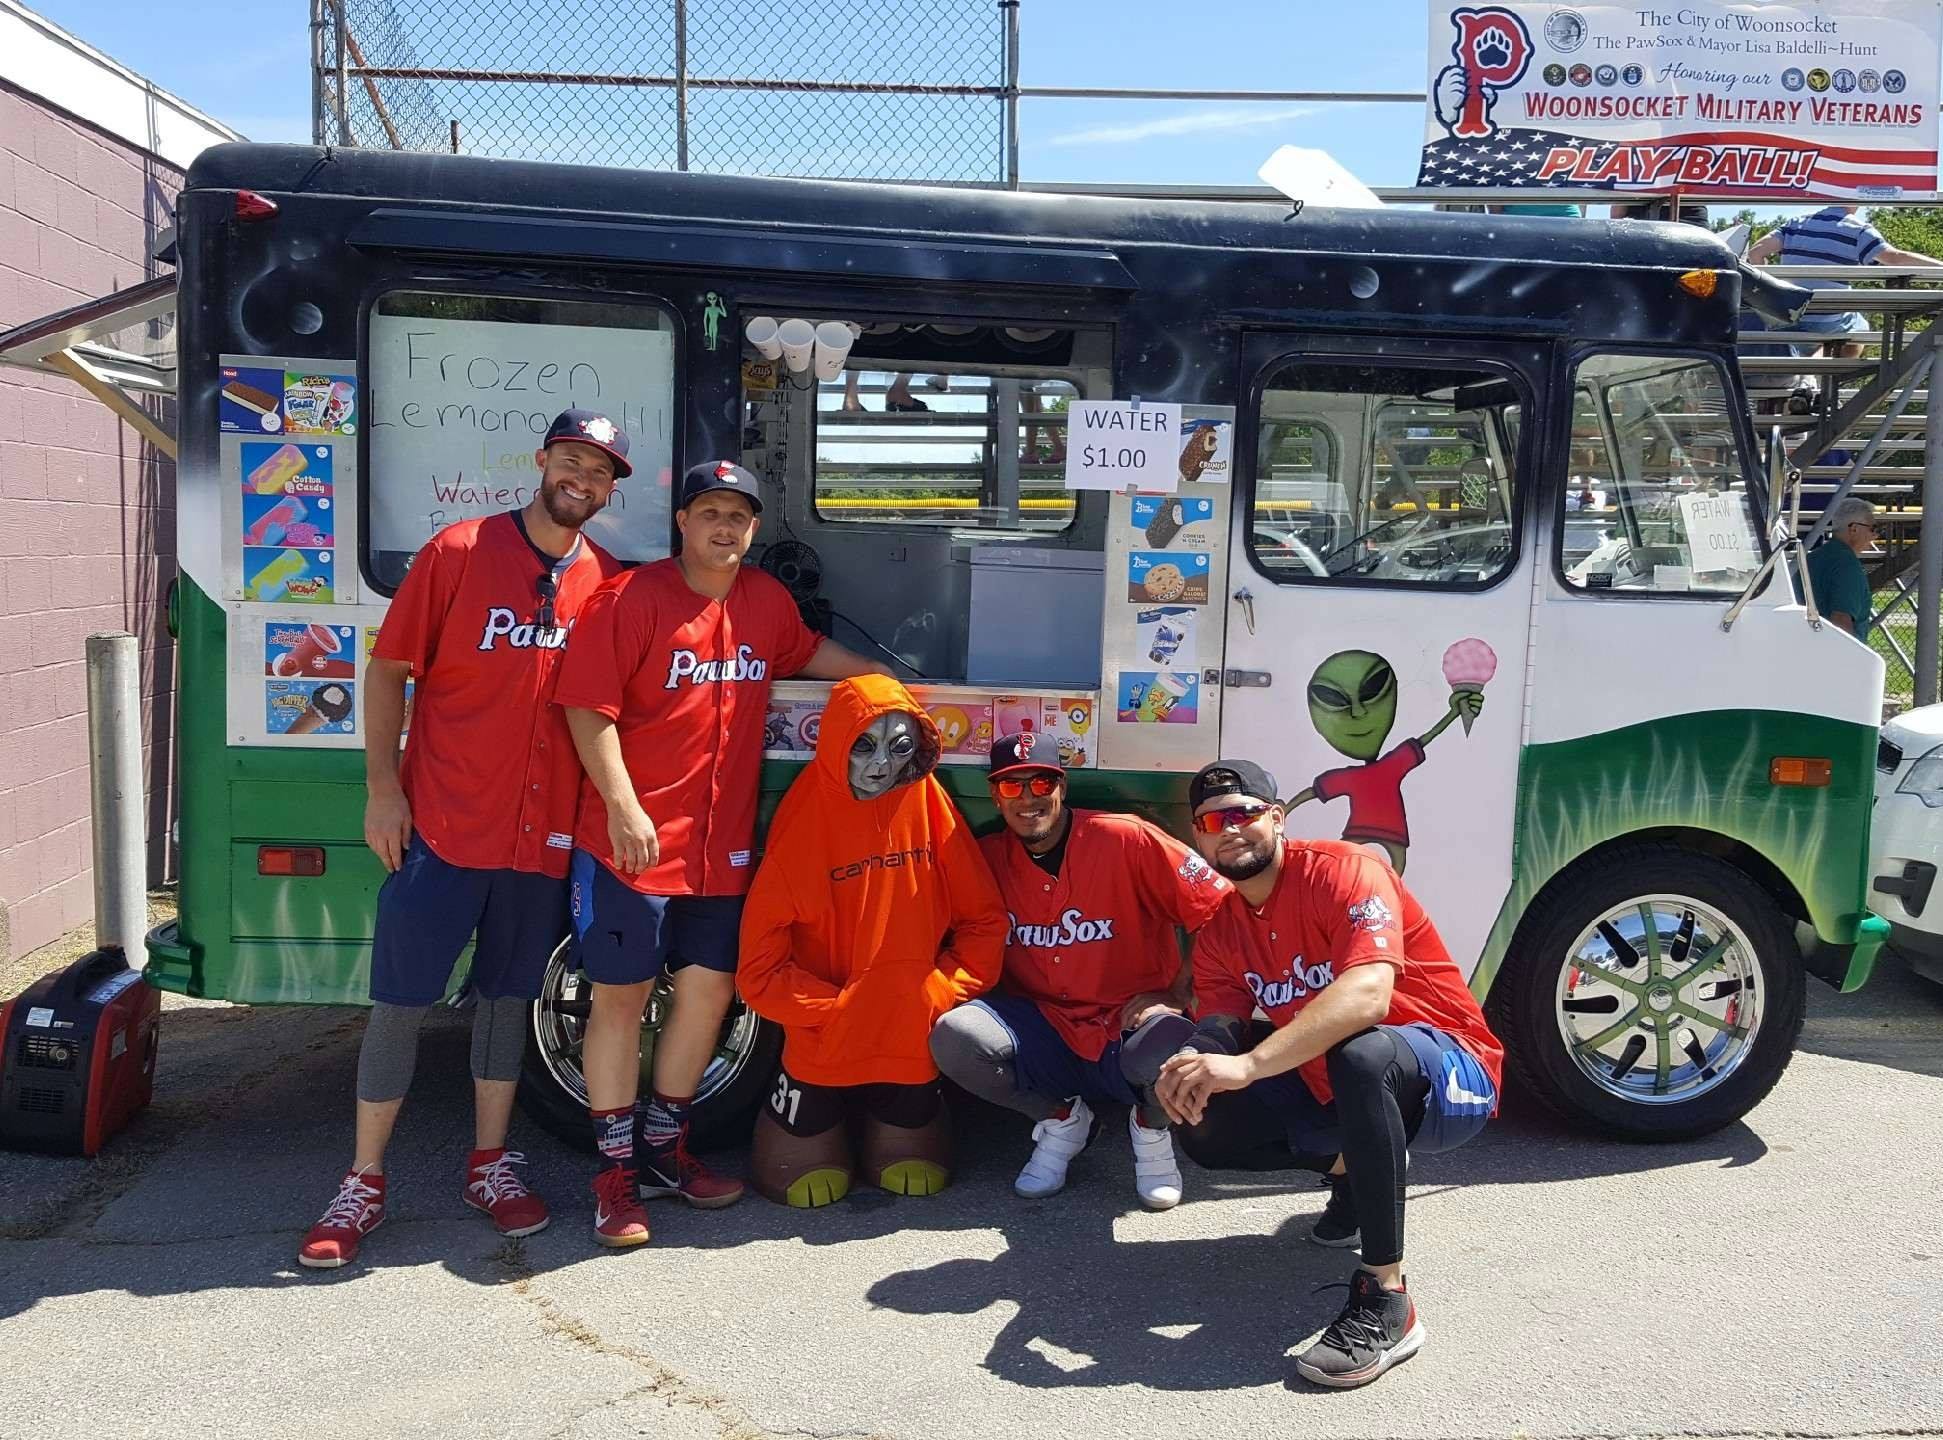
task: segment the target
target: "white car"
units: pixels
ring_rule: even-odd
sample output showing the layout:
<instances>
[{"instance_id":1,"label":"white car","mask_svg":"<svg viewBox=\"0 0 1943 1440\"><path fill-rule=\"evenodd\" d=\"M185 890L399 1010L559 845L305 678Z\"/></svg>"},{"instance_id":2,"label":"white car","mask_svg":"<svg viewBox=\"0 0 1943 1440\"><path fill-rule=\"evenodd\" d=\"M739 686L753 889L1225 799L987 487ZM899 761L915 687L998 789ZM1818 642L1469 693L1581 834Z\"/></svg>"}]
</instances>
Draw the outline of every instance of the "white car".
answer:
<instances>
[{"instance_id":1,"label":"white car","mask_svg":"<svg viewBox=\"0 0 1943 1440\"><path fill-rule=\"evenodd\" d=\"M1936 887L1939 866L1943 866L1943 704L1911 710L1885 723L1881 731L1870 859L1870 907L1891 925L1890 943L1918 973L1943 984L1943 892Z\"/></svg>"}]
</instances>

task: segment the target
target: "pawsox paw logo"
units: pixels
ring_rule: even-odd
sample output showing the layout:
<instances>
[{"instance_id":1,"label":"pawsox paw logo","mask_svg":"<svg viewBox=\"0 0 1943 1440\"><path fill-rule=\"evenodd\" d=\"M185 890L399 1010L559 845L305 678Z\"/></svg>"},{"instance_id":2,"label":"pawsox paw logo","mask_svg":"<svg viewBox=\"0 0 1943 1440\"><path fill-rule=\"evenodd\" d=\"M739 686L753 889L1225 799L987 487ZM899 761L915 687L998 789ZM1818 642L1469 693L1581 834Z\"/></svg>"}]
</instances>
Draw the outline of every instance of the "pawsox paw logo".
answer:
<instances>
[{"instance_id":1,"label":"pawsox paw logo","mask_svg":"<svg viewBox=\"0 0 1943 1440\"><path fill-rule=\"evenodd\" d=\"M1453 9L1450 16L1454 37L1451 47L1452 63L1440 71L1433 84L1432 95L1436 116L1450 137L1462 139L1493 138L1500 129L1491 115L1500 92L1523 78L1534 53L1532 38L1522 18L1510 10L1495 7Z\"/></svg>"}]
</instances>

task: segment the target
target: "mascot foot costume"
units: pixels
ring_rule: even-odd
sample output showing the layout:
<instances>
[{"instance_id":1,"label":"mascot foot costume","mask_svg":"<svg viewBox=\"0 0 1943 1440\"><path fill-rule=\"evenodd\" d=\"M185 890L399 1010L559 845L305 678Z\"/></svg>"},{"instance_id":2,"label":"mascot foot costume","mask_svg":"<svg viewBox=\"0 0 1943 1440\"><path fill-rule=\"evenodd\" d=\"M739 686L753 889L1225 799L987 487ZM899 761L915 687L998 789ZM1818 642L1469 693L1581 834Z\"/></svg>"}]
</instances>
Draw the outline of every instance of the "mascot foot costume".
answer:
<instances>
[{"instance_id":1,"label":"mascot foot costume","mask_svg":"<svg viewBox=\"0 0 1943 1440\"><path fill-rule=\"evenodd\" d=\"M767 849L744 910L738 983L748 1007L784 1029L783 1066L756 1129L752 1166L759 1194L803 1209L843 1199L855 1178L901 1195L934 1195L950 1182L950 1126L929 1047L930 1028L941 1014L989 989L999 976L1008 921L994 882L968 828L933 774L941 749L937 728L901 684L887 677L867 676L836 683L823 715L815 759L786 794L767 833Z\"/></svg>"}]
</instances>

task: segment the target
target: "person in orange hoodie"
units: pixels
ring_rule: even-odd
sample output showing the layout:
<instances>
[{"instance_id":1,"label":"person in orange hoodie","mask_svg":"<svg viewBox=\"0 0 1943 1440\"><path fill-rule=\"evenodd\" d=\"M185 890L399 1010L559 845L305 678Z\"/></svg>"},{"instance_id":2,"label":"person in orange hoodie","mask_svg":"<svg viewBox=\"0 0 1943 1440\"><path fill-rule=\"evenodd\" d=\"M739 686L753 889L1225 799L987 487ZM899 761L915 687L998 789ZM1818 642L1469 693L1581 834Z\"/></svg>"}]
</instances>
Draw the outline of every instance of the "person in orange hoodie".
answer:
<instances>
[{"instance_id":1,"label":"person in orange hoodie","mask_svg":"<svg viewBox=\"0 0 1943 1440\"><path fill-rule=\"evenodd\" d=\"M738 984L748 1008L785 1027L782 1066L768 1103L758 1118L752 1154L754 1186L771 1200L804 1209L836 1202L848 1192L854 1171L892 1193L928 1196L949 1183L950 1151L947 1117L928 1038L938 1016L990 989L1000 975L1008 921L997 887L967 824L933 773L942 749L937 728L906 689L894 679L869 674L835 684L823 715L815 757L785 795L768 830L766 853L749 895L742 923ZM853 1160L849 1129L853 1116L861 1121L860 1164Z\"/></svg>"}]
</instances>

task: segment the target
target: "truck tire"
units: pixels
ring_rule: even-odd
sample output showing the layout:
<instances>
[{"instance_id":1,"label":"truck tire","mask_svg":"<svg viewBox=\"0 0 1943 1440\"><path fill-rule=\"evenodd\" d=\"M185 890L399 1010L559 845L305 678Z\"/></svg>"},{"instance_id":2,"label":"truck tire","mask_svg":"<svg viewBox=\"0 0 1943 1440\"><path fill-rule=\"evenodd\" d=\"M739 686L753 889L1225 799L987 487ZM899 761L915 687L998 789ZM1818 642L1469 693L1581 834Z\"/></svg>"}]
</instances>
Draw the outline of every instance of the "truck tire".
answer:
<instances>
[{"instance_id":1,"label":"truck tire","mask_svg":"<svg viewBox=\"0 0 1943 1440\"><path fill-rule=\"evenodd\" d=\"M585 1082L580 1066L581 1039L590 1004L589 982L573 967L570 943L564 938L548 961L540 998L530 1007L527 1041L518 1093L522 1109L547 1130L574 1148L593 1149ZM738 999L724 1022L718 1049L702 1079L691 1114L690 1148L703 1150L735 1144L748 1138L756 1109L773 1080L781 1050L781 1029L746 1010ZM642 1094L647 1092L655 1039L672 995L665 975L651 991L642 1037Z\"/></svg>"},{"instance_id":2,"label":"truck tire","mask_svg":"<svg viewBox=\"0 0 1943 1440\"><path fill-rule=\"evenodd\" d=\"M1773 1089L1792 1057L1804 1017L1804 974L1789 919L1763 887L1728 861L1654 842L1607 852L1556 877L1534 904L1490 993L1490 1016L1508 1051L1507 1089L1528 1092L1568 1121L1634 1141L1671 1141L1707 1134L1740 1119Z\"/></svg>"}]
</instances>

